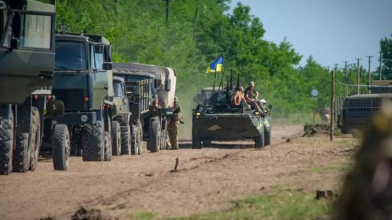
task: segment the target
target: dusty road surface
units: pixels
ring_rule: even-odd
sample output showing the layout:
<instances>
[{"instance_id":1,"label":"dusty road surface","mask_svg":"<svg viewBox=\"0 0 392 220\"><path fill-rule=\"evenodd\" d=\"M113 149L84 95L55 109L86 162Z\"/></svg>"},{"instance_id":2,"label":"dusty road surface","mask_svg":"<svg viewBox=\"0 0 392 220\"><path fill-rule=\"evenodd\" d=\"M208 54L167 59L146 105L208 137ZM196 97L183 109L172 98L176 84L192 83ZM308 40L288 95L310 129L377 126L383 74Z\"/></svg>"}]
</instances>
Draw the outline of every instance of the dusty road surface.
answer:
<instances>
[{"instance_id":1,"label":"dusty road surface","mask_svg":"<svg viewBox=\"0 0 392 220\"><path fill-rule=\"evenodd\" d=\"M162 216L176 217L204 213L226 209L232 206L231 200L254 195L261 195L277 187L300 188L308 190L329 189L337 185L339 175L315 172L311 169L346 163L347 156L338 144L333 145L328 142L327 138L293 138L302 132L302 126L275 126L273 132L273 145L260 149L246 148L254 143L239 142L228 145L214 144L214 148L207 148L200 150L189 149L190 143L182 142L183 149L176 151L162 151L158 153L146 153L140 156L128 156L114 157L113 162L91 163L82 162L81 157L73 157L70 162L71 168L66 172L57 172L52 170L52 164L50 160L41 160L37 171L23 174L13 173L8 176L0 176L0 219L36 219L41 217L54 216L58 219L67 219L81 206L100 209L110 216L115 216L123 219L130 213L152 212ZM179 158L178 172L171 172L174 167L176 158ZM335 141L338 143L347 141L343 139Z\"/></svg>"}]
</instances>

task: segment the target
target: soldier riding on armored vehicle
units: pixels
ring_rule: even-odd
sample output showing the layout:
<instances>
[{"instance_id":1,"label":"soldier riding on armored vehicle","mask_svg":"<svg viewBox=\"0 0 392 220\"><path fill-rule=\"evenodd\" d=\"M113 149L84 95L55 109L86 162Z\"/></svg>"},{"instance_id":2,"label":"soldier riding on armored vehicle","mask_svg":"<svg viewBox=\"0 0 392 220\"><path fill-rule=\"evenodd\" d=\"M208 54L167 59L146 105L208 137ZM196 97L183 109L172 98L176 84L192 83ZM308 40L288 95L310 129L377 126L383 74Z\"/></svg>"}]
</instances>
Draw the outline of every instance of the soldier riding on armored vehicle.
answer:
<instances>
[{"instance_id":1,"label":"soldier riding on armored vehicle","mask_svg":"<svg viewBox=\"0 0 392 220\"><path fill-rule=\"evenodd\" d=\"M269 112L260 112L256 110L253 110L247 106L235 106L232 102L232 97L234 93L232 85L228 85L225 90L214 91L209 100L203 104L199 104L193 112L192 129L192 149L200 149L211 144L211 141L231 141L251 139L255 140L255 147L258 148L271 144L271 128L270 121L271 121ZM237 91L239 87L239 83L237 83Z\"/></svg>"}]
</instances>

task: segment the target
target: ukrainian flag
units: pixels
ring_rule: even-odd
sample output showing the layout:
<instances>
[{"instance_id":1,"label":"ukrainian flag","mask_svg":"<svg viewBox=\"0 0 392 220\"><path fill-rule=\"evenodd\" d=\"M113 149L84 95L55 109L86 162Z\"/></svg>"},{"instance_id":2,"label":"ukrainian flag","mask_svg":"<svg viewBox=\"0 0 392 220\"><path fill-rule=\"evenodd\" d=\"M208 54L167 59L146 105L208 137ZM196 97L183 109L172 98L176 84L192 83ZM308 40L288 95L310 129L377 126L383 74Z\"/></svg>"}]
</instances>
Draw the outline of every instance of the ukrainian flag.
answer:
<instances>
[{"instance_id":1,"label":"ukrainian flag","mask_svg":"<svg viewBox=\"0 0 392 220\"><path fill-rule=\"evenodd\" d=\"M218 72L222 72L223 70L223 58L222 56L220 57L213 62L208 68L206 73Z\"/></svg>"}]
</instances>

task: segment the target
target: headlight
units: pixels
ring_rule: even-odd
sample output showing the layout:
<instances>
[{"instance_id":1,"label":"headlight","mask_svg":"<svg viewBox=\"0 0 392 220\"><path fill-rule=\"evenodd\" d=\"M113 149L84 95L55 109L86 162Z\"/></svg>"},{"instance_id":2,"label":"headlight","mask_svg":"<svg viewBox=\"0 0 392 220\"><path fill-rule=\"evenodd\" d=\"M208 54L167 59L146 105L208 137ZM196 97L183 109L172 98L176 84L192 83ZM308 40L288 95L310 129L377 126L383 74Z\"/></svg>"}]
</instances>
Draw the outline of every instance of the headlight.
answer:
<instances>
[{"instance_id":1,"label":"headlight","mask_svg":"<svg viewBox=\"0 0 392 220\"><path fill-rule=\"evenodd\" d=\"M260 112L256 111L255 113L256 117L260 117Z\"/></svg>"},{"instance_id":2,"label":"headlight","mask_svg":"<svg viewBox=\"0 0 392 220\"><path fill-rule=\"evenodd\" d=\"M82 123L83 122L87 122L88 120L88 116L86 115L82 115L81 118Z\"/></svg>"},{"instance_id":3,"label":"headlight","mask_svg":"<svg viewBox=\"0 0 392 220\"><path fill-rule=\"evenodd\" d=\"M197 112L196 115L196 119L198 119L199 118L201 113L199 112Z\"/></svg>"}]
</instances>

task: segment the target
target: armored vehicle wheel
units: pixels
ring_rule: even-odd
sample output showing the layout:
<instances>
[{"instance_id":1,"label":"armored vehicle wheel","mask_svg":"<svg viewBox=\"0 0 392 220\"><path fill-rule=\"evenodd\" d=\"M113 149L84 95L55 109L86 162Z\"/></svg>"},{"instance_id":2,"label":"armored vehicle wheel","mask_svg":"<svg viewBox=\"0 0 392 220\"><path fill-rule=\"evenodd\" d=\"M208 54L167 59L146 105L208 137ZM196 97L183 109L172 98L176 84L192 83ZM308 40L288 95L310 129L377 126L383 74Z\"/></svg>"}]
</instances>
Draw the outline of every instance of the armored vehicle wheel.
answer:
<instances>
[{"instance_id":1,"label":"armored vehicle wheel","mask_svg":"<svg viewBox=\"0 0 392 220\"><path fill-rule=\"evenodd\" d=\"M112 140L113 138L112 147L112 153L114 156L118 156L121 155L121 128L119 122L115 121L113 121L112 124Z\"/></svg>"},{"instance_id":2,"label":"armored vehicle wheel","mask_svg":"<svg viewBox=\"0 0 392 220\"><path fill-rule=\"evenodd\" d=\"M271 144L271 130L268 131L267 129L264 129L264 146L267 146Z\"/></svg>"},{"instance_id":3,"label":"armored vehicle wheel","mask_svg":"<svg viewBox=\"0 0 392 220\"><path fill-rule=\"evenodd\" d=\"M2 175L6 175L12 172L12 157L14 141L14 117L12 111L9 119L4 119L3 117L2 125L0 128L0 174Z\"/></svg>"},{"instance_id":4,"label":"armored vehicle wheel","mask_svg":"<svg viewBox=\"0 0 392 220\"><path fill-rule=\"evenodd\" d=\"M121 154L124 155L130 155L131 151L131 137L130 126L128 125L124 126L121 126Z\"/></svg>"},{"instance_id":5,"label":"armored vehicle wheel","mask_svg":"<svg viewBox=\"0 0 392 220\"><path fill-rule=\"evenodd\" d=\"M150 129L149 142L149 150L152 152L158 152L160 149L160 121L157 119L152 121Z\"/></svg>"},{"instance_id":6,"label":"armored vehicle wheel","mask_svg":"<svg viewBox=\"0 0 392 220\"><path fill-rule=\"evenodd\" d=\"M36 168L38 164L38 160L40 151L41 143L41 128L40 124L41 124L40 116L39 112L37 108L32 108L32 129L30 133L30 138L31 158L30 170L34 171Z\"/></svg>"},{"instance_id":7,"label":"armored vehicle wheel","mask_svg":"<svg viewBox=\"0 0 392 220\"><path fill-rule=\"evenodd\" d=\"M104 152L104 161L111 161L112 159L112 125L111 127L110 119L108 119L108 129L107 133L105 130L105 140L104 145L105 143Z\"/></svg>"},{"instance_id":8,"label":"armored vehicle wheel","mask_svg":"<svg viewBox=\"0 0 392 220\"><path fill-rule=\"evenodd\" d=\"M260 136L255 138L255 146L256 148L260 148L264 147L264 135Z\"/></svg>"},{"instance_id":9,"label":"armored vehicle wheel","mask_svg":"<svg viewBox=\"0 0 392 220\"><path fill-rule=\"evenodd\" d=\"M202 147L201 138L193 136L192 139L192 149L202 149Z\"/></svg>"},{"instance_id":10,"label":"armored vehicle wheel","mask_svg":"<svg viewBox=\"0 0 392 220\"><path fill-rule=\"evenodd\" d=\"M82 155L83 161L102 161L104 160L105 148L105 133L104 126L102 121L98 121L96 125L86 125L84 129L83 128L82 145Z\"/></svg>"},{"instance_id":11,"label":"armored vehicle wheel","mask_svg":"<svg viewBox=\"0 0 392 220\"><path fill-rule=\"evenodd\" d=\"M143 151L143 128L141 123L139 119L137 123L138 131L137 143L138 147L138 154L141 155Z\"/></svg>"},{"instance_id":12,"label":"armored vehicle wheel","mask_svg":"<svg viewBox=\"0 0 392 220\"><path fill-rule=\"evenodd\" d=\"M209 146L213 145L212 144L211 140L203 140L203 145L204 147Z\"/></svg>"},{"instance_id":13,"label":"armored vehicle wheel","mask_svg":"<svg viewBox=\"0 0 392 220\"><path fill-rule=\"evenodd\" d=\"M70 140L69 131L67 126L63 124L59 124L55 126L53 134L53 162L54 170L67 170L69 164L70 150L71 152Z\"/></svg>"},{"instance_id":14,"label":"armored vehicle wheel","mask_svg":"<svg viewBox=\"0 0 392 220\"><path fill-rule=\"evenodd\" d=\"M139 147L137 142L138 136L139 130L138 132L138 127L136 125L132 125L132 129L131 146L131 155L138 155L139 151Z\"/></svg>"}]
</instances>

